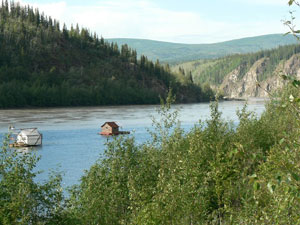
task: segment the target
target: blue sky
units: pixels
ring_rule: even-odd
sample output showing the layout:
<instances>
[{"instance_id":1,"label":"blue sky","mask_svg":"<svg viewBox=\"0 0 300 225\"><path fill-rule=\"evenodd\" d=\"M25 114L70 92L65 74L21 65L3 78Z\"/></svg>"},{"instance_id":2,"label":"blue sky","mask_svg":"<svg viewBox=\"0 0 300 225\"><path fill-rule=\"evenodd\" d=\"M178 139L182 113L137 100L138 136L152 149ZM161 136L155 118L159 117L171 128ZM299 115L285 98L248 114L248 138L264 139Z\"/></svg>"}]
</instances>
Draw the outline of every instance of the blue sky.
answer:
<instances>
[{"instance_id":1,"label":"blue sky","mask_svg":"<svg viewBox=\"0 0 300 225\"><path fill-rule=\"evenodd\" d=\"M185 43L211 43L235 39L252 36L275 33L284 33L289 30L284 26L282 20L289 18L289 7L286 0L184 0L179 1L173 0L88 0L84 1L80 0L21 0L21 4L29 4L39 8L47 14L70 26L71 23L86 27L105 38L138 38Z\"/></svg>"}]
</instances>

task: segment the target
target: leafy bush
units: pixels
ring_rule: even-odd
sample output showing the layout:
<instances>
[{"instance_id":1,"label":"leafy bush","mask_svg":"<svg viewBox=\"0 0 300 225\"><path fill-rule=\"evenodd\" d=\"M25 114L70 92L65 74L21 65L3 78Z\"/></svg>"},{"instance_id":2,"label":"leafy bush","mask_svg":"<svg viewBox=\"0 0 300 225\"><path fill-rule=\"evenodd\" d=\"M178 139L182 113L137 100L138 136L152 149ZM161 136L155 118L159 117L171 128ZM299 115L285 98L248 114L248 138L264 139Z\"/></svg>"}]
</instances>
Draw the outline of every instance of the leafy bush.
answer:
<instances>
[{"instance_id":1,"label":"leafy bush","mask_svg":"<svg viewBox=\"0 0 300 225\"><path fill-rule=\"evenodd\" d=\"M32 153L20 152L14 149L11 149L8 144L9 134L0 149L0 224L57 224L62 221L63 203L64 199L61 184L61 174L53 174L48 181L42 184L38 183L34 180L38 172L35 172L34 169L39 158Z\"/></svg>"}]
</instances>

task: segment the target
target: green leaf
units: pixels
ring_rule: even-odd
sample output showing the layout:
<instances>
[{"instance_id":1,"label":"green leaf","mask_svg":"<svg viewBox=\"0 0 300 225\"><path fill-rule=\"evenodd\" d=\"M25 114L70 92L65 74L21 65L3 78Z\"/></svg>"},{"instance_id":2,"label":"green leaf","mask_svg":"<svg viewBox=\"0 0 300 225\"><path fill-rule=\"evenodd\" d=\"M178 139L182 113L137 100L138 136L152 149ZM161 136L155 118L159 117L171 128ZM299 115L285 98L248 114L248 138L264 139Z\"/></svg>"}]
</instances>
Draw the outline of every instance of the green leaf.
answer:
<instances>
[{"instance_id":1,"label":"green leaf","mask_svg":"<svg viewBox=\"0 0 300 225\"><path fill-rule=\"evenodd\" d=\"M289 0L288 5L291 6L293 4L294 0Z\"/></svg>"},{"instance_id":2,"label":"green leaf","mask_svg":"<svg viewBox=\"0 0 300 225\"><path fill-rule=\"evenodd\" d=\"M282 145L285 140L283 137L279 142L280 145Z\"/></svg>"},{"instance_id":3,"label":"green leaf","mask_svg":"<svg viewBox=\"0 0 300 225\"><path fill-rule=\"evenodd\" d=\"M236 149L233 149L231 152L230 150L229 157L233 157L234 155L238 153L238 149L234 148Z\"/></svg>"},{"instance_id":4,"label":"green leaf","mask_svg":"<svg viewBox=\"0 0 300 225\"><path fill-rule=\"evenodd\" d=\"M288 76L286 75L281 75L281 76L284 80L288 80Z\"/></svg>"},{"instance_id":5,"label":"green leaf","mask_svg":"<svg viewBox=\"0 0 300 225\"><path fill-rule=\"evenodd\" d=\"M281 183L282 179L283 178L279 175L278 174L277 178L279 185Z\"/></svg>"},{"instance_id":6,"label":"green leaf","mask_svg":"<svg viewBox=\"0 0 300 225\"><path fill-rule=\"evenodd\" d=\"M293 80L292 85L297 88L300 86L300 81L298 80Z\"/></svg>"},{"instance_id":7,"label":"green leaf","mask_svg":"<svg viewBox=\"0 0 300 225\"><path fill-rule=\"evenodd\" d=\"M260 184L258 182L254 182L253 187L255 192L256 191L260 189Z\"/></svg>"},{"instance_id":8,"label":"green leaf","mask_svg":"<svg viewBox=\"0 0 300 225\"><path fill-rule=\"evenodd\" d=\"M291 174L293 178L297 181L299 181L300 180L300 176L298 175L299 174L293 173Z\"/></svg>"},{"instance_id":9,"label":"green leaf","mask_svg":"<svg viewBox=\"0 0 300 225\"><path fill-rule=\"evenodd\" d=\"M275 185L273 185L269 182L267 185L267 187L271 194L273 194L275 189Z\"/></svg>"},{"instance_id":10,"label":"green leaf","mask_svg":"<svg viewBox=\"0 0 300 225\"><path fill-rule=\"evenodd\" d=\"M291 23L291 21L285 21L285 23L283 24L290 25Z\"/></svg>"}]
</instances>

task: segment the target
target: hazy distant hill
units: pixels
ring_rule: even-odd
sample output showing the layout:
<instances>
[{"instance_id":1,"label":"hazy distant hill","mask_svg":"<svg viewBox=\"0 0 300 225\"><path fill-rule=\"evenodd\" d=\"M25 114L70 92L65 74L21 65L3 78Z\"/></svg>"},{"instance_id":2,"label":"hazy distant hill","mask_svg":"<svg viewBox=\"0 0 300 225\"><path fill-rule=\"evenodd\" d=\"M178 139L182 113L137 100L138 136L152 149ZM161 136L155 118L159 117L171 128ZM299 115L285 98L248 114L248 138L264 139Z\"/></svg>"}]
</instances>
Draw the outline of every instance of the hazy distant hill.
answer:
<instances>
[{"instance_id":1,"label":"hazy distant hill","mask_svg":"<svg viewBox=\"0 0 300 225\"><path fill-rule=\"evenodd\" d=\"M208 59L215 58L237 53L247 53L254 52L262 50L275 48L282 45L294 44L296 42L295 38L291 35L284 36L281 34L271 34L267 35L245 38L239 39L223 42L211 44L185 44L165 42L142 39L128 39L124 38L116 39L108 39L108 41L117 42L119 46L124 44L128 44L132 48L137 50L138 54L146 55L149 59L154 60L158 59L162 62L167 62L171 63L178 62L189 61L197 59Z\"/></svg>"}]
</instances>

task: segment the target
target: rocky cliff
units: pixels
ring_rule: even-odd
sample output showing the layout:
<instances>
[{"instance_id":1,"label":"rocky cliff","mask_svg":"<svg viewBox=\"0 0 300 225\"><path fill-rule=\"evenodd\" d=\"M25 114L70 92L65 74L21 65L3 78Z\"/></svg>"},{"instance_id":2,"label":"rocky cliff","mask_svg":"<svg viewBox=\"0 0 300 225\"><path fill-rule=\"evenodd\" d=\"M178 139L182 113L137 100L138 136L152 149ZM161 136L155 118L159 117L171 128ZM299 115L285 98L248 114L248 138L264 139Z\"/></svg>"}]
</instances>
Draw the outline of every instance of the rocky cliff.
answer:
<instances>
[{"instance_id":1,"label":"rocky cliff","mask_svg":"<svg viewBox=\"0 0 300 225\"><path fill-rule=\"evenodd\" d=\"M246 73L243 77L239 77L240 72L241 68L240 66L232 71L224 78L222 83L218 88L223 92L225 97L230 98L238 98L261 97L267 97L268 93L282 87L286 83L280 76L280 74L283 74L295 76L300 79L300 54L296 54L285 61L281 61L276 67L276 68L272 74L272 76L270 76L266 79L262 80L262 76L268 64L269 58L267 57L262 58L256 61Z\"/></svg>"}]
</instances>

